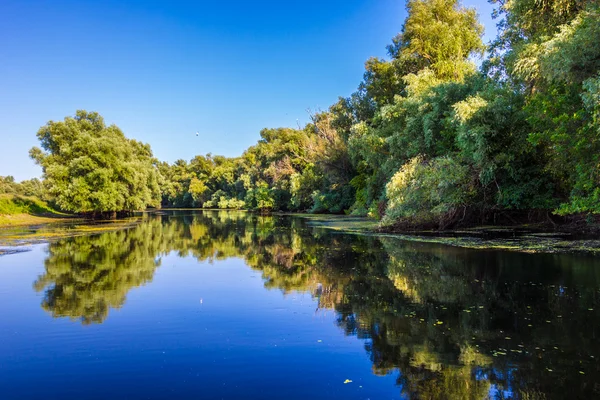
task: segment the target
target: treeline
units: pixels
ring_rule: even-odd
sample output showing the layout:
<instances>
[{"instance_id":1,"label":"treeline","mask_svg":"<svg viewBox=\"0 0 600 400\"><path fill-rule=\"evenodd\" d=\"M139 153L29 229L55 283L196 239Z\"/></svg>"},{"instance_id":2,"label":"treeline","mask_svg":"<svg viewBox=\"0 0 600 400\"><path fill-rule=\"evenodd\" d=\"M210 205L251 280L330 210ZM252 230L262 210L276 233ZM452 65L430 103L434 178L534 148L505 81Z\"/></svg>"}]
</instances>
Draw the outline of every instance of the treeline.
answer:
<instances>
[{"instance_id":1,"label":"treeline","mask_svg":"<svg viewBox=\"0 0 600 400\"><path fill-rule=\"evenodd\" d=\"M543 216L551 221L550 215L591 215L600 213L600 6L593 0L518 0L495 3L500 35L487 47L481 40L483 29L474 10L462 6L458 0L408 0L408 15L400 32L388 47L389 59L372 58L366 62L364 78L355 93L334 103L328 110L311 114L311 122L301 129L283 128L262 130L259 142L235 158L208 155L169 164L155 161L149 147L130 140L127 146L116 145L125 139L116 127L105 127L97 114L79 112L76 118L46 125L38 133L45 151L32 150L33 157L43 166L48 190L61 208L73 211L141 209L147 206L192 207L345 213L381 218L384 225L403 227L428 226L444 228L463 223L496 222L496 217L514 221L515 216ZM72 132L102 132L82 139L85 149L72 145ZM70 153L64 156L55 128L63 125L65 145ZM76 151L89 151L90 143L102 156L76 157ZM472 61L481 56L480 67Z\"/></svg>"},{"instance_id":2,"label":"treeline","mask_svg":"<svg viewBox=\"0 0 600 400\"><path fill-rule=\"evenodd\" d=\"M345 212L382 218L385 224L450 226L469 218L484 222L505 211L552 211L559 214L600 213L600 10L596 1L519 0L497 5L500 32L478 69L472 59L487 50L481 40L483 30L474 11L453 0L408 1L408 18L388 49L390 60L369 59L359 89L348 98L341 98L326 111L314 114L311 122L302 129L263 129L259 143L249 149L239 158L201 157L160 167L169 185L162 199L164 206L199 206L225 208L265 208L319 212Z\"/></svg>"},{"instance_id":3,"label":"treeline","mask_svg":"<svg viewBox=\"0 0 600 400\"><path fill-rule=\"evenodd\" d=\"M13 194L27 196L40 197L40 198L44 195L44 191L42 181L37 178L17 182L13 176L0 176L0 194Z\"/></svg>"}]
</instances>

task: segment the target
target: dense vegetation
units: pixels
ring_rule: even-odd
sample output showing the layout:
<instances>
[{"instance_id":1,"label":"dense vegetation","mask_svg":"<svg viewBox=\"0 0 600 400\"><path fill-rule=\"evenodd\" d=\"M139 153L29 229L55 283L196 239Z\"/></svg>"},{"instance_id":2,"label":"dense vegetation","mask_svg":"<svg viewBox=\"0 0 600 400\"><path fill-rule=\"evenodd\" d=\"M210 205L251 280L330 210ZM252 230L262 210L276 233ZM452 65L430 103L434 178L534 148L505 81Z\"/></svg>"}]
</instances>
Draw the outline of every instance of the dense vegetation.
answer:
<instances>
[{"instance_id":1,"label":"dense vegetation","mask_svg":"<svg viewBox=\"0 0 600 400\"><path fill-rule=\"evenodd\" d=\"M408 0L408 17L388 48L389 59L372 58L366 62L364 78L355 93L312 115L310 123L300 129L282 128L261 130L261 140L236 158L208 155L169 164L154 160L149 146L126 138L116 126L106 127L98 114L82 111L62 122L50 122L37 133L45 152L33 148L32 155L44 168L46 196L63 210L92 213L142 209L149 206L190 207L347 213L381 218L384 225L450 227L462 223L509 222L519 218L545 218L552 222L550 214L591 216L600 213L600 7L595 0L517 0L506 2L494 0L500 33L488 47L481 40L483 29L474 10L462 6L458 0ZM481 58L479 67L473 60Z\"/></svg>"},{"instance_id":2,"label":"dense vegetation","mask_svg":"<svg viewBox=\"0 0 600 400\"><path fill-rule=\"evenodd\" d=\"M0 176L0 194L8 194L28 196L42 197L44 194L42 182L36 178L31 179L20 182L16 182L13 176Z\"/></svg>"},{"instance_id":3,"label":"dense vegetation","mask_svg":"<svg viewBox=\"0 0 600 400\"><path fill-rule=\"evenodd\" d=\"M31 197L8 194L0 194L0 215L28 214L37 215L55 215L56 212L44 202L36 197Z\"/></svg>"},{"instance_id":4,"label":"dense vegetation","mask_svg":"<svg viewBox=\"0 0 600 400\"><path fill-rule=\"evenodd\" d=\"M303 129L264 129L260 141L238 158L198 156L189 163L182 161L160 167L167 183L163 189L163 206L197 206L227 208L249 208L338 213L345 212L382 218L384 224L450 226L465 220L484 222L497 218L513 219L520 215L546 215L547 210L560 214L600 214L600 42L600 9L596 1L520 0L497 4L500 32L478 69L472 58L487 50L480 38L483 30L474 11L463 7L455 0L408 1L408 18L388 49L390 59L369 59L359 89L348 98L341 98L325 112L316 113Z\"/></svg>"},{"instance_id":5,"label":"dense vegetation","mask_svg":"<svg viewBox=\"0 0 600 400\"><path fill-rule=\"evenodd\" d=\"M48 195L58 207L66 211L82 213L99 214L138 210L159 204L159 174L149 145L126 138L119 128L113 125L107 127L99 114L93 112L77 111L75 118L68 117L62 122L49 122L39 130L37 135L40 140L43 150L34 147L30 153L31 157L42 166Z\"/></svg>"}]
</instances>

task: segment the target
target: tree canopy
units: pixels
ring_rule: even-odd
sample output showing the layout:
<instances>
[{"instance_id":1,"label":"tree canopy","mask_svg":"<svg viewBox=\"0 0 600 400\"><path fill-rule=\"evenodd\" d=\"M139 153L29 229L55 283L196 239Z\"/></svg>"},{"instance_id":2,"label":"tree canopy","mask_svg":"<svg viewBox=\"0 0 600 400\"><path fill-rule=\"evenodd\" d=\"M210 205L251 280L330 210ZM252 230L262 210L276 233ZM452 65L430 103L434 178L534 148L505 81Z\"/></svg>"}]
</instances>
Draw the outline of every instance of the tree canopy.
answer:
<instances>
[{"instance_id":1,"label":"tree canopy","mask_svg":"<svg viewBox=\"0 0 600 400\"><path fill-rule=\"evenodd\" d=\"M126 138L116 126L106 126L99 114L80 111L61 122L50 122L38 132L43 150L33 149L31 155L44 169L46 196L64 210L88 213L140 209L151 206L191 207L343 213L372 216L391 226L435 226L443 228L465 223L497 223L497 216L513 222L513 216L580 215L588 218L600 213L600 44L600 6L593 0L518 0L503 2L493 1L500 34L487 48L482 41L483 28L474 9L463 6L459 0L408 0L408 16L388 47L389 59L373 58L366 61L363 79L356 91L324 110L311 111L311 121L302 127L264 128L258 141L237 158L209 154L170 163L155 161L148 146ZM8 180L1 187L15 189ZM474 57L485 57L479 67Z\"/></svg>"},{"instance_id":2,"label":"tree canopy","mask_svg":"<svg viewBox=\"0 0 600 400\"><path fill-rule=\"evenodd\" d=\"M79 213L102 213L140 210L160 204L159 173L149 145L126 138L122 131L115 125L106 126L103 119L98 113L79 110L74 117L67 117L61 122L50 121L38 131L37 135L41 143L42 149L36 147L30 150L31 157L42 166L48 194L61 209Z\"/></svg>"}]
</instances>

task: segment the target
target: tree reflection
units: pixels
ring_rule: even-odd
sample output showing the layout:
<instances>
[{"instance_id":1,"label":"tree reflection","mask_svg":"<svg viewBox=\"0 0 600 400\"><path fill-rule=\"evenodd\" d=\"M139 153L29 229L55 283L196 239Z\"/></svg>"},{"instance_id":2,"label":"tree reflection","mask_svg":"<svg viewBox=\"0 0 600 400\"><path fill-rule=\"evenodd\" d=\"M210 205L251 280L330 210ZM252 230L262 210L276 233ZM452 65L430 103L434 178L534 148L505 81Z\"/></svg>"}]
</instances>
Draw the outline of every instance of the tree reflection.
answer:
<instances>
[{"instance_id":1,"label":"tree reflection","mask_svg":"<svg viewBox=\"0 0 600 400\"><path fill-rule=\"evenodd\" d=\"M68 317L81 320L85 324L101 322L107 317L110 308L118 308L124 304L127 293L133 288L151 281L156 269L160 264L160 260L155 257L161 249L161 227L159 221L141 224L132 229L105 233L93 236L69 238L49 245L49 254L45 262L46 273L39 277L34 286L37 291L46 290L42 306L56 317Z\"/></svg>"},{"instance_id":2,"label":"tree reflection","mask_svg":"<svg viewBox=\"0 0 600 400\"><path fill-rule=\"evenodd\" d=\"M333 234L328 231L308 227L302 219L220 211L189 214L180 211L151 216L132 229L64 240L51 244L45 265L46 271L35 283L36 290L45 292L43 307L57 317L69 317L86 323L100 323L107 317L109 310L123 306L128 290L151 281L162 256L171 252L209 262L234 257L243 258L250 267L262 273L265 288L291 292L309 292L318 300L318 308L335 309L338 325L345 334L362 338L376 374L396 374L400 389L407 397L428 399L533 398L566 397L574 386L587 397L597 397L599 388L593 384L600 375L592 355L600 354L596 338L600 333L598 321L600 270L597 259L564 255L528 255L504 252L476 251L375 237Z\"/></svg>"}]
</instances>

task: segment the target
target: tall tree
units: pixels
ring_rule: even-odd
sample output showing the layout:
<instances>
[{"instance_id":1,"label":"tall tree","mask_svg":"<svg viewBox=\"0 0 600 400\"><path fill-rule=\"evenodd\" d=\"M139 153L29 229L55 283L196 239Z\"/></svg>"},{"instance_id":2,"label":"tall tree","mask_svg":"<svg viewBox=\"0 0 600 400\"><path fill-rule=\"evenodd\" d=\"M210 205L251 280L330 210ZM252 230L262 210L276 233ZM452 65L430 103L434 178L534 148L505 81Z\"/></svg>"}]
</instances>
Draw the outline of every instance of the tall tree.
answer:
<instances>
[{"instance_id":1,"label":"tall tree","mask_svg":"<svg viewBox=\"0 0 600 400\"><path fill-rule=\"evenodd\" d=\"M160 205L159 174L150 146L134 140L127 139L121 130L115 125L106 126L104 120L98 113L79 110L74 117L67 117L61 122L50 121L38 131L37 135L41 143L42 149L35 147L31 149L30 155L38 164L42 166L47 189L57 205L64 210L73 212L94 214L141 210L147 207Z\"/></svg>"}]
</instances>

